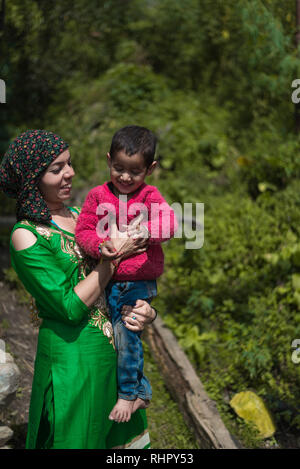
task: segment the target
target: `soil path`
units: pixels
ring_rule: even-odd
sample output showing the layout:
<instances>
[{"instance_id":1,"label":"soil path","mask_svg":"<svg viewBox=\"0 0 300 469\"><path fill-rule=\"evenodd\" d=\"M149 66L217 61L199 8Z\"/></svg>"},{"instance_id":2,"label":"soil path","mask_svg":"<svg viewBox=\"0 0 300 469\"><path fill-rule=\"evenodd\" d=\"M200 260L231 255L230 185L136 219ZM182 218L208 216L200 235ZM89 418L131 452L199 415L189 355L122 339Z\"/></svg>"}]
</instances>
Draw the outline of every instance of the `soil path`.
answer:
<instances>
[{"instance_id":1,"label":"soil path","mask_svg":"<svg viewBox=\"0 0 300 469\"><path fill-rule=\"evenodd\" d=\"M29 406L37 342L38 333L38 329L33 327L30 321L29 308L18 303L16 292L12 290L1 280L0 285L0 338L5 341L6 352L11 353L20 370L21 374L19 386L16 397L6 410L0 414L0 422L12 428L14 432L14 438L8 442L10 447L18 449L24 448L27 429Z\"/></svg>"}]
</instances>

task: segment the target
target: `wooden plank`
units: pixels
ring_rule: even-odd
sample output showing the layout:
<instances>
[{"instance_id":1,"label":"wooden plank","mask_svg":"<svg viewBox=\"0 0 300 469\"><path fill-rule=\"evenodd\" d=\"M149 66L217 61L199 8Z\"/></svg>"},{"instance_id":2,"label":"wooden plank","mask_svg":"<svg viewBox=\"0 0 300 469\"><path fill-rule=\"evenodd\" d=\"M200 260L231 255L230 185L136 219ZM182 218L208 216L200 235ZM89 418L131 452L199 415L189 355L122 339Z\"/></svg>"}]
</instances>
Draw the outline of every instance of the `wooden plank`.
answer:
<instances>
[{"instance_id":1,"label":"wooden plank","mask_svg":"<svg viewBox=\"0 0 300 469\"><path fill-rule=\"evenodd\" d=\"M205 391L203 386L193 367L185 354L179 345L174 335L165 325L161 318L157 317L153 324L145 329L145 338L157 363L158 363L166 384L173 398L178 404L187 424L193 431L200 448L207 449L238 449L242 447L239 442L234 439L225 426L218 412L215 402L210 399Z\"/></svg>"}]
</instances>

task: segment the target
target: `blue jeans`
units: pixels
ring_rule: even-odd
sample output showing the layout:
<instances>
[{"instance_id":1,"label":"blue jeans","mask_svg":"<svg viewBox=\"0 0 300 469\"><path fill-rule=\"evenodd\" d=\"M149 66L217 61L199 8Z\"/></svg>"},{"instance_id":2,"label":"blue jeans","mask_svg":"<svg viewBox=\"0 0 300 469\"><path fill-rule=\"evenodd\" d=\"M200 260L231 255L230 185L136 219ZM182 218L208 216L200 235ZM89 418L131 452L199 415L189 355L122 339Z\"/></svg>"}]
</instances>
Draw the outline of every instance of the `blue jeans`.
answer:
<instances>
[{"instance_id":1,"label":"blue jeans","mask_svg":"<svg viewBox=\"0 0 300 469\"><path fill-rule=\"evenodd\" d=\"M150 400L152 396L152 392L150 384L148 380L143 373L144 358L141 337L141 332L134 332L127 329L122 321L121 312L124 305L134 306L138 299L146 300L149 304L153 297L157 295L157 289L155 279L150 281L139 281L115 282L111 281L106 288L107 301L109 306L114 334L115 343L118 354L118 397L127 400L134 400L138 397L145 400Z\"/></svg>"}]
</instances>

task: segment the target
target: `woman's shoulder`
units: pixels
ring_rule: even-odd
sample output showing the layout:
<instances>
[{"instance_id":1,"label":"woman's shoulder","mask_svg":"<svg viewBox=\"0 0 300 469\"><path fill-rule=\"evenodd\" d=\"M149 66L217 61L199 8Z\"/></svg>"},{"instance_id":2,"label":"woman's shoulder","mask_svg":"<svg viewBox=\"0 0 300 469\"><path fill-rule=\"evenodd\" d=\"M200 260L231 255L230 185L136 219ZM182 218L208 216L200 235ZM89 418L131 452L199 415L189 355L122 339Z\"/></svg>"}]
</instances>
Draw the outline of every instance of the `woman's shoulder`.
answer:
<instances>
[{"instance_id":1,"label":"woman's shoulder","mask_svg":"<svg viewBox=\"0 0 300 469\"><path fill-rule=\"evenodd\" d=\"M35 225L31 222L27 220L21 220L16 223L13 228L11 234L11 243L17 252L21 250L27 249L35 244L37 240L36 229Z\"/></svg>"},{"instance_id":2,"label":"woman's shoulder","mask_svg":"<svg viewBox=\"0 0 300 469\"><path fill-rule=\"evenodd\" d=\"M28 220L20 220L22 221L18 221L13 227L11 234L12 235L16 232L24 232L26 229L26 231L35 233L36 231L36 224Z\"/></svg>"},{"instance_id":3,"label":"woman's shoulder","mask_svg":"<svg viewBox=\"0 0 300 469\"><path fill-rule=\"evenodd\" d=\"M13 232L11 238L11 242L14 247L16 251L27 249L34 245L37 241L37 236L31 231L25 228L21 227L17 227Z\"/></svg>"},{"instance_id":4,"label":"woman's shoulder","mask_svg":"<svg viewBox=\"0 0 300 469\"><path fill-rule=\"evenodd\" d=\"M33 222L29 220L21 220L16 223L13 228L11 232L11 236L10 241L12 246L17 250L21 250L26 249L34 245L47 244L48 246L49 241L52 237L54 230L46 225L41 225L37 223Z\"/></svg>"}]
</instances>

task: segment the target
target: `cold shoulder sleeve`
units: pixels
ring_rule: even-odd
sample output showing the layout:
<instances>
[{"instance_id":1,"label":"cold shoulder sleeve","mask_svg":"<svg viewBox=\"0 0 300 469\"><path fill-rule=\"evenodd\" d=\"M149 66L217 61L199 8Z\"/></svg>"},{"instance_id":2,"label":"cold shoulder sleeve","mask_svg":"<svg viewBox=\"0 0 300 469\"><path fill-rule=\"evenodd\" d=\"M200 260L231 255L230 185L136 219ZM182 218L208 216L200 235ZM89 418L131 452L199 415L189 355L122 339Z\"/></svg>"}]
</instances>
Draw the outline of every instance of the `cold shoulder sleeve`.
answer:
<instances>
[{"instance_id":1,"label":"cold shoulder sleeve","mask_svg":"<svg viewBox=\"0 0 300 469\"><path fill-rule=\"evenodd\" d=\"M40 317L61 321L65 323L77 325L87 316L90 310L82 301L75 292L74 288L78 281L78 265L70 260L67 256L59 252L59 242L57 242L57 246L36 233L35 231L27 227L31 231L37 236L37 242L27 249L16 251L11 241L10 246L10 250L12 265L17 274L27 291L32 295L36 302ZM20 224L20 228L27 228Z\"/></svg>"}]
</instances>

